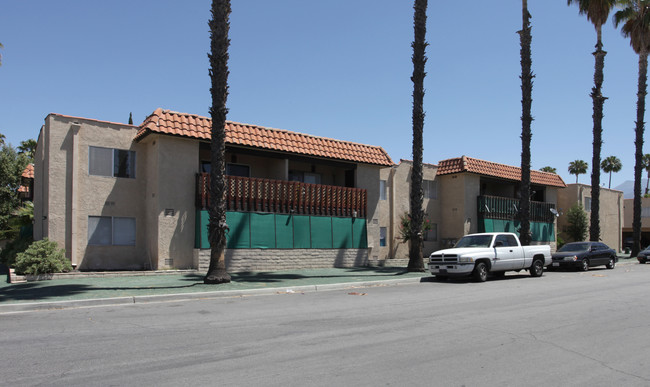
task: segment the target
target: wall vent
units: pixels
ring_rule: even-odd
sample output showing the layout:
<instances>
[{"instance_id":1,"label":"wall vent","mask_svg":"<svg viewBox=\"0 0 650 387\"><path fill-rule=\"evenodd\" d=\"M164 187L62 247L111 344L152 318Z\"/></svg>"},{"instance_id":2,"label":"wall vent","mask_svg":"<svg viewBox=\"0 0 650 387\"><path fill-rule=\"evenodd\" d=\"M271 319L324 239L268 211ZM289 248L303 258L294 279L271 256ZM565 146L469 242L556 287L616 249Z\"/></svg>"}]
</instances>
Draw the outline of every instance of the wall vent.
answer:
<instances>
[{"instance_id":1,"label":"wall vent","mask_svg":"<svg viewBox=\"0 0 650 387\"><path fill-rule=\"evenodd\" d=\"M173 259L171 258L166 258L164 261L165 266L171 267L172 265L173 267Z\"/></svg>"}]
</instances>

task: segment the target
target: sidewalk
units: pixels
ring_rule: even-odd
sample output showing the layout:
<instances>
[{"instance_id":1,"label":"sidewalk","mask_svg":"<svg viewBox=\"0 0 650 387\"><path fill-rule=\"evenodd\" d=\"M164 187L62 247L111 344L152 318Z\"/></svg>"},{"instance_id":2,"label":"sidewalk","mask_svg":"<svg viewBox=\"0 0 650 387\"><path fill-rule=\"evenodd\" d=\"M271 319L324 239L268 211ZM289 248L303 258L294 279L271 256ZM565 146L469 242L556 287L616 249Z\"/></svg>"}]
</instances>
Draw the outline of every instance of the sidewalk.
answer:
<instances>
[{"instance_id":1,"label":"sidewalk","mask_svg":"<svg viewBox=\"0 0 650 387\"><path fill-rule=\"evenodd\" d=\"M0 313L104 305L112 305L224 297L237 297L249 295L298 293L372 286L385 286L420 282L423 277L430 277L430 273L408 273L404 267L362 267L350 268L309 269L284 271L231 273L232 283L217 285L203 285L203 274L195 273L133 276L126 272L124 276L97 278L84 278L60 279L11 284L7 283L0 283ZM620 254L618 265L636 264L637 260Z\"/></svg>"},{"instance_id":2,"label":"sidewalk","mask_svg":"<svg viewBox=\"0 0 650 387\"><path fill-rule=\"evenodd\" d=\"M203 275L196 273L131 276L122 276L106 278L86 278L60 279L11 284L7 283L0 284L0 313L5 312L98 305L120 304L203 298L229 297L258 294L293 293L351 287L356 287L414 282L419 282L421 277L431 275L427 273L410 273L401 267L364 267L360 268L339 268L262 272L231 273L231 283L219 285L203 285Z\"/></svg>"}]
</instances>

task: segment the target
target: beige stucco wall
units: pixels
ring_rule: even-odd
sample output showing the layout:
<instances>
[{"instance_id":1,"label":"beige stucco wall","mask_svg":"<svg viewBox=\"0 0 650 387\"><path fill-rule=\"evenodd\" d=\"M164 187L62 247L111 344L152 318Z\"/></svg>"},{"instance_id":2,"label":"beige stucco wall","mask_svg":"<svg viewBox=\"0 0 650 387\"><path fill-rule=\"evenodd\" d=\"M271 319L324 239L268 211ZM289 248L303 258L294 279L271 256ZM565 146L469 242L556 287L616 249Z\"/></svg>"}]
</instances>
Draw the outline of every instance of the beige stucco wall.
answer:
<instances>
[{"instance_id":1,"label":"beige stucco wall","mask_svg":"<svg viewBox=\"0 0 650 387\"><path fill-rule=\"evenodd\" d=\"M408 258L408 243L403 242L400 234L401 218L406 214L410 212L410 194L412 161L401 160L399 164L393 167L391 171L389 185L391 210L390 225L390 253L389 258ZM423 164L423 180L428 181L436 181L436 193L437 199L423 198L423 207L425 216L433 224L437 225L438 231L436 236L436 240L432 240L423 241L423 256L427 256L440 247L440 227L441 223L440 214L440 191L436 177L437 167L431 164Z\"/></svg>"},{"instance_id":2,"label":"beige stucco wall","mask_svg":"<svg viewBox=\"0 0 650 387\"><path fill-rule=\"evenodd\" d=\"M600 188L600 207L599 211L600 227L600 238L605 244L618 251L622 251L622 230L624 225L625 213L623 195L622 191ZM591 197L591 186L583 184L568 184L567 188L558 190L558 208L560 215L557 220L558 235L566 242L570 241L568 237L563 231L567 229L568 223L566 214L573 205L577 203L582 204L586 212L589 220L591 215L589 206L585 206L585 199Z\"/></svg>"},{"instance_id":3,"label":"beige stucco wall","mask_svg":"<svg viewBox=\"0 0 650 387\"><path fill-rule=\"evenodd\" d=\"M49 115L46 119L39 140L42 149L39 153L35 175L35 184L38 195L35 199L35 213L40 217L35 219L35 238L47 237L66 249L66 256L80 269L144 268L146 224L140 193L144 191L144 151L139 145L131 142L138 128L130 126L55 115ZM136 246L88 246L88 220L88 216L111 216L136 218ZM136 179L119 178L88 175L88 155L90 146L131 150L136 152Z\"/></svg>"},{"instance_id":4,"label":"beige stucco wall","mask_svg":"<svg viewBox=\"0 0 650 387\"><path fill-rule=\"evenodd\" d=\"M446 243L450 243L469 233L474 233L478 231L477 214L477 198L480 194L480 176L467 173L461 174L443 175L438 177L439 181L440 214L441 224L439 231L442 245L444 247Z\"/></svg>"},{"instance_id":5,"label":"beige stucco wall","mask_svg":"<svg viewBox=\"0 0 650 387\"><path fill-rule=\"evenodd\" d=\"M373 165L358 164L356 171L356 177L355 177L357 188L367 189L367 211L366 215L367 223L367 232L369 255L369 259L385 259L389 253L389 242L384 246L380 246L380 227L389 227L390 209L389 204L389 200L380 200L379 195L379 190L380 180L387 180L390 173L390 167L383 168Z\"/></svg>"},{"instance_id":6,"label":"beige stucco wall","mask_svg":"<svg viewBox=\"0 0 650 387\"><path fill-rule=\"evenodd\" d=\"M624 223L623 228L630 232L632 231L633 216L634 206L633 199L624 199ZM642 215L641 220L642 230L645 231L650 229L650 217L643 217ZM641 198L641 208L650 208L650 198Z\"/></svg>"},{"instance_id":7,"label":"beige stucco wall","mask_svg":"<svg viewBox=\"0 0 650 387\"><path fill-rule=\"evenodd\" d=\"M146 196L148 202L147 213L148 224L157 226L157 231L149 234L150 244L157 246L157 254L152 254L152 267L157 269L176 268L180 269L191 268L193 264L196 210L195 205L196 181L196 175L199 171L199 142L194 140L171 136L161 135L150 135L142 145L147 146L149 151L153 156L149 167L153 171L152 176L148 180Z\"/></svg>"}]
</instances>

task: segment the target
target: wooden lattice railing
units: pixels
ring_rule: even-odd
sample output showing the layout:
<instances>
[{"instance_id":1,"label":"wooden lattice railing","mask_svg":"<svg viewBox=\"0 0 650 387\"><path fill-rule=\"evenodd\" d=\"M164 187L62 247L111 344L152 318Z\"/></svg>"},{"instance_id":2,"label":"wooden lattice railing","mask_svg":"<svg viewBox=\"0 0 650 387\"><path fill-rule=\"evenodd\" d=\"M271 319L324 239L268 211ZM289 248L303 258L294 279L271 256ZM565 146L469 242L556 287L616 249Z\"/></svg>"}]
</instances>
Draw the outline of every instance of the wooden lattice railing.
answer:
<instances>
[{"instance_id":1,"label":"wooden lattice railing","mask_svg":"<svg viewBox=\"0 0 650 387\"><path fill-rule=\"evenodd\" d=\"M268 179L225 176L227 188L225 198L227 211L246 211L282 213L352 217L366 217L367 193L365 189L334 186ZM197 177L197 184L196 207L206 209L209 205L209 173L199 173Z\"/></svg>"}]
</instances>

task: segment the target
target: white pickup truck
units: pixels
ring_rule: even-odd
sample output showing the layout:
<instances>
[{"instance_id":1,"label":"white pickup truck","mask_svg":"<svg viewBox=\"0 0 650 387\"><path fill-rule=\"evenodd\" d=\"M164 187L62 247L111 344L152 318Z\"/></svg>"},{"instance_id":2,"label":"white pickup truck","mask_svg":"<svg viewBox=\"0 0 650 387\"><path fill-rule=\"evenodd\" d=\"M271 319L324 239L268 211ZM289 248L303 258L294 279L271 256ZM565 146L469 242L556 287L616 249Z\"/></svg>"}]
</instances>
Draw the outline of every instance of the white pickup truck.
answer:
<instances>
[{"instance_id":1,"label":"white pickup truck","mask_svg":"<svg viewBox=\"0 0 650 387\"><path fill-rule=\"evenodd\" d=\"M451 276L467 276L472 275L476 281L483 282L487 280L488 272L497 275L504 275L506 271L513 271L528 270L533 277L541 276L545 267L551 264L552 259L549 245L522 246L516 234L510 233L481 233L467 235L461 238L453 248L433 252L429 258L429 271L439 279L445 279Z\"/></svg>"}]
</instances>

